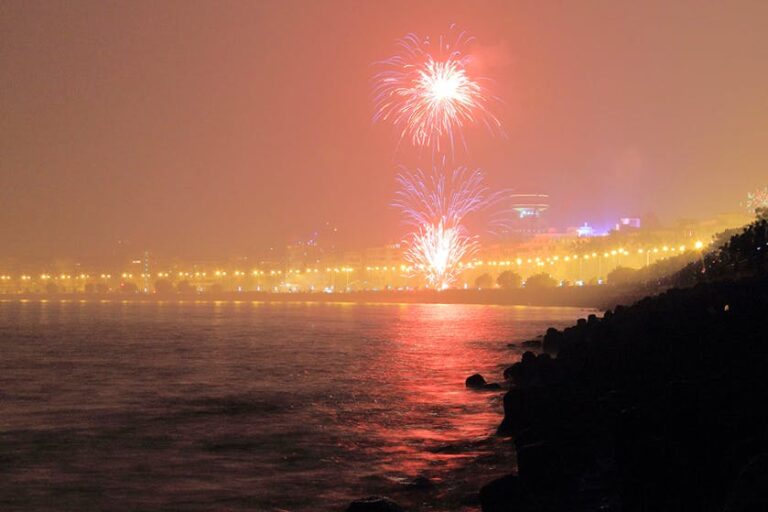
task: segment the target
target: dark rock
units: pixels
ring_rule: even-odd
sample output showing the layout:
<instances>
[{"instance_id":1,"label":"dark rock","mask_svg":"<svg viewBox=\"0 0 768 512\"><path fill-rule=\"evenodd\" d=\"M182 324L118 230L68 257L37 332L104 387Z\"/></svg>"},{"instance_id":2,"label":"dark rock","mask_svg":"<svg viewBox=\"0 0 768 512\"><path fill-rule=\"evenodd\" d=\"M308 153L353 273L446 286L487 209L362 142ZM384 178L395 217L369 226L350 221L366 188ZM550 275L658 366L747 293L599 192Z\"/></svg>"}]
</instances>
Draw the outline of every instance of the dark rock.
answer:
<instances>
[{"instance_id":1,"label":"dark rock","mask_svg":"<svg viewBox=\"0 0 768 512\"><path fill-rule=\"evenodd\" d=\"M542 441L542 433L540 429L530 428L525 428L515 432L515 436L514 441L517 446L523 446L532 444L538 442Z\"/></svg>"},{"instance_id":2,"label":"dark rock","mask_svg":"<svg viewBox=\"0 0 768 512\"><path fill-rule=\"evenodd\" d=\"M497 383L489 383L484 385L482 389L484 390L491 391L495 391L503 389L501 385Z\"/></svg>"},{"instance_id":3,"label":"dark rock","mask_svg":"<svg viewBox=\"0 0 768 512\"><path fill-rule=\"evenodd\" d=\"M768 217L751 225L716 251L698 258L681 272L648 283L649 290L664 287L667 291L606 313L601 320L592 316L565 330L548 329L543 341L544 354L558 354L552 357L526 355L503 373L514 384L504 396L504 418L498 433L511 434L517 451L518 479L510 484L485 487L481 499L484 511L563 512L567 511L752 512L768 510L768 454L768 430L768 381L765 370L768 364L765 333L768 325Z\"/></svg>"},{"instance_id":4,"label":"dark rock","mask_svg":"<svg viewBox=\"0 0 768 512\"><path fill-rule=\"evenodd\" d=\"M465 382L466 387L472 389L482 389L487 383L483 376L479 372L468 377Z\"/></svg>"},{"instance_id":5,"label":"dark rock","mask_svg":"<svg viewBox=\"0 0 768 512\"><path fill-rule=\"evenodd\" d=\"M533 339L531 340L527 340L522 342L522 346L533 348L537 348L542 346L542 340L538 339Z\"/></svg>"},{"instance_id":6,"label":"dark rock","mask_svg":"<svg viewBox=\"0 0 768 512\"><path fill-rule=\"evenodd\" d=\"M395 502L385 497L373 496L353 501L346 510L346 512L405 512L405 510Z\"/></svg>"},{"instance_id":7,"label":"dark rock","mask_svg":"<svg viewBox=\"0 0 768 512\"><path fill-rule=\"evenodd\" d=\"M506 346L509 348L513 348L517 347L517 343L511 342L509 344L508 342Z\"/></svg>"},{"instance_id":8,"label":"dark rock","mask_svg":"<svg viewBox=\"0 0 768 512\"><path fill-rule=\"evenodd\" d=\"M555 353L559 352L562 346L563 342L563 333L554 328L548 328L543 340L542 349L546 352L551 353Z\"/></svg>"},{"instance_id":9,"label":"dark rock","mask_svg":"<svg viewBox=\"0 0 768 512\"><path fill-rule=\"evenodd\" d=\"M514 512L520 509L522 497L522 490L519 478L515 475L508 475L491 482L482 487L479 494L480 502L483 512Z\"/></svg>"},{"instance_id":10,"label":"dark rock","mask_svg":"<svg viewBox=\"0 0 768 512\"><path fill-rule=\"evenodd\" d=\"M536 425L547 425L558 418L558 403L552 400L551 391L545 387L531 387L529 388L511 388L504 396L504 418L498 430L498 434L505 435L512 434Z\"/></svg>"},{"instance_id":11,"label":"dark rock","mask_svg":"<svg viewBox=\"0 0 768 512\"><path fill-rule=\"evenodd\" d=\"M560 451L552 443L544 441L518 447L517 452L518 465L520 478L527 489L533 489L541 491L548 491L548 494L556 494L562 490L564 485L563 478L564 478L563 463Z\"/></svg>"},{"instance_id":12,"label":"dark rock","mask_svg":"<svg viewBox=\"0 0 768 512\"><path fill-rule=\"evenodd\" d=\"M730 494L725 508L725 512L755 512L768 510L768 454L762 454L753 458L746 465L740 473Z\"/></svg>"},{"instance_id":13,"label":"dark rock","mask_svg":"<svg viewBox=\"0 0 768 512\"><path fill-rule=\"evenodd\" d=\"M523 387L539 385L540 383L551 381L554 374L551 370L552 364L552 359L550 355L545 353L537 355L529 351L523 354L521 361L505 369L503 374L505 379L513 382L516 386Z\"/></svg>"},{"instance_id":14,"label":"dark rock","mask_svg":"<svg viewBox=\"0 0 768 512\"><path fill-rule=\"evenodd\" d=\"M460 498L459 502L462 506L471 507L480 506L480 497L479 493L475 492L473 493L465 494Z\"/></svg>"}]
</instances>

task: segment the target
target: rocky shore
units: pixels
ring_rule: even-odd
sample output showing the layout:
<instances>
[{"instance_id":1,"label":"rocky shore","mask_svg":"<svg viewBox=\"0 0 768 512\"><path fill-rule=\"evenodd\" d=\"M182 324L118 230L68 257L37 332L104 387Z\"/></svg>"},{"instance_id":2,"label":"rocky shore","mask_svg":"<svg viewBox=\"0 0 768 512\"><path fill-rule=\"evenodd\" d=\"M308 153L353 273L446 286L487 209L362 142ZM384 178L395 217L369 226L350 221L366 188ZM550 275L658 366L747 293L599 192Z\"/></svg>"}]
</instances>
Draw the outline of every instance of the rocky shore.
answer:
<instances>
[{"instance_id":1,"label":"rocky shore","mask_svg":"<svg viewBox=\"0 0 768 512\"><path fill-rule=\"evenodd\" d=\"M681 286L625 307L617 307L600 318L593 315L562 331L548 329L539 354L526 353L522 360L505 371L512 385L504 398L504 419L498 433L511 436L517 452L517 471L484 486L480 493L483 512L542 511L714 511L747 512L768 510L768 272L768 225L764 218L751 225L718 250L665 280L668 284Z\"/></svg>"},{"instance_id":2,"label":"rocky shore","mask_svg":"<svg viewBox=\"0 0 768 512\"><path fill-rule=\"evenodd\" d=\"M505 418L498 432L512 437L517 453L518 471L481 489L483 512L607 510L653 511L768 510L768 484L768 463L768 280L700 285L688 290L673 290L626 308L618 308L601 319L593 317L561 332L550 328L543 340L544 354L529 354L505 372L514 385L504 397ZM744 504L759 499L764 508L745 508Z\"/></svg>"},{"instance_id":3,"label":"rocky shore","mask_svg":"<svg viewBox=\"0 0 768 512\"><path fill-rule=\"evenodd\" d=\"M498 434L509 437L516 449L517 463L508 474L481 487L478 499L483 512L678 511L758 512L768 510L768 219L764 215L719 248L658 283L666 292L640 300L629 307L617 306L600 318L593 315L562 331L550 328L542 338L525 345L533 348L503 373L510 387L504 396L504 418ZM488 385L481 376L469 376L467 386L479 390ZM396 508L349 508L356 511L403 510Z\"/></svg>"}]
</instances>

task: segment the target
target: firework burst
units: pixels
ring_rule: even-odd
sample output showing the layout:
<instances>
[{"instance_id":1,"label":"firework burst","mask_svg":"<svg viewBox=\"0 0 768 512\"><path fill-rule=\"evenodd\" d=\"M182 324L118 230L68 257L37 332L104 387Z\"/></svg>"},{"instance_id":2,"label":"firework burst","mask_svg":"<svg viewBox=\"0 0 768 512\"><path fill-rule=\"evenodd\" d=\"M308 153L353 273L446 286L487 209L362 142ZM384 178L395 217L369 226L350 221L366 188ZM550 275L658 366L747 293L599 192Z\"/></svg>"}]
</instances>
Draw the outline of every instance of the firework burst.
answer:
<instances>
[{"instance_id":1,"label":"firework burst","mask_svg":"<svg viewBox=\"0 0 768 512\"><path fill-rule=\"evenodd\" d=\"M747 210L751 213L755 213L759 209L768 208L768 187L764 187L766 188L756 190L747 194L747 198L745 202L745 206Z\"/></svg>"},{"instance_id":2,"label":"firework burst","mask_svg":"<svg viewBox=\"0 0 768 512\"><path fill-rule=\"evenodd\" d=\"M478 248L478 243L475 238L467 235L461 226L446 226L442 220L436 224L427 224L420 227L415 232L411 234L406 255L407 261L413 265L415 272L423 277L429 286L439 290L447 289L454 284L462 270L462 262L476 253Z\"/></svg>"},{"instance_id":3,"label":"firework burst","mask_svg":"<svg viewBox=\"0 0 768 512\"><path fill-rule=\"evenodd\" d=\"M484 84L488 80L472 76L468 68L473 59L469 50L474 38L461 31L455 38L440 36L435 44L429 39L410 34L397 42L398 54L376 64L383 69L374 76L374 97L375 107L374 122L391 122L402 139L417 147L431 147L434 153L448 152L453 153L458 142L465 148L463 130L465 126L482 124L494 132L501 132L501 123L491 110L492 104L499 100L488 92Z\"/></svg>"},{"instance_id":4,"label":"firework burst","mask_svg":"<svg viewBox=\"0 0 768 512\"><path fill-rule=\"evenodd\" d=\"M464 265L477 251L479 246L477 237L469 235L464 224L466 217L487 207L495 202L499 195L490 193L484 182L482 171L458 167L450 175L434 170L430 176L419 170L413 172L403 171L396 177L399 188L394 205L401 210L407 224L413 227L413 231L407 235L405 242L407 247L405 257L414 269L415 273L423 277L429 286L436 289L446 289L454 284Z\"/></svg>"}]
</instances>

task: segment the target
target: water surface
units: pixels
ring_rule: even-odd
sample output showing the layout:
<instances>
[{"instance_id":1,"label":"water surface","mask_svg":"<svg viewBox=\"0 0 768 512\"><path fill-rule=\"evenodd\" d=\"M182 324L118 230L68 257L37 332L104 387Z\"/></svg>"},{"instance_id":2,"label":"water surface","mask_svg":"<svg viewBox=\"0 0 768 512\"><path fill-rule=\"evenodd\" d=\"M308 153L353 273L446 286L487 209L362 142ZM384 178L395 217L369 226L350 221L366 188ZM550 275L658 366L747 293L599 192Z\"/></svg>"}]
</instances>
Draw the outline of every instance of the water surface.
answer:
<instances>
[{"instance_id":1,"label":"water surface","mask_svg":"<svg viewBox=\"0 0 768 512\"><path fill-rule=\"evenodd\" d=\"M492 435L501 418L501 393L468 392L462 383L469 374L480 371L491 380L501 380L501 369L520 358L521 351L505 345L540 334L551 325L563 326L586 314L578 309L462 305L205 302L88 301L7 301L0 304L0 510L191 510L238 510L312 512L343 509L351 499L375 493L392 494L415 510L455 510L457 500L494 472L508 469L507 446ZM423 474L439 484L434 491L413 494L398 483Z\"/></svg>"}]
</instances>

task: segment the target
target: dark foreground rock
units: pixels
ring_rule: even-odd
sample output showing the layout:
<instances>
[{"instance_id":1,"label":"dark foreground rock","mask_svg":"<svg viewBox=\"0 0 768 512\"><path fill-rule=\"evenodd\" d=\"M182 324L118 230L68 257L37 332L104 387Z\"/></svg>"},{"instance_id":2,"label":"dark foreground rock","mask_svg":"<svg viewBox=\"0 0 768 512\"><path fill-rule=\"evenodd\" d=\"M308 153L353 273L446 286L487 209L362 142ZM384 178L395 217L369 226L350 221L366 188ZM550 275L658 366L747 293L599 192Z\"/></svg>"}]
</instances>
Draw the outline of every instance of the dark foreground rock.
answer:
<instances>
[{"instance_id":1,"label":"dark foreground rock","mask_svg":"<svg viewBox=\"0 0 768 512\"><path fill-rule=\"evenodd\" d=\"M487 383L484 377L481 374L477 373L468 377L465 381L465 387L472 389L482 389Z\"/></svg>"},{"instance_id":2,"label":"dark foreground rock","mask_svg":"<svg viewBox=\"0 0 768 512\"><path fill-rule=\"evenodd\" d=\"M527 340L522 342L522 346L529 348L538 348L542 347L542 340L540 339L530 339L532 340Z\"/></svg>"},{"instance_id":3,"label":"dark foreground rock","mask_svg":"<svg viewBox=\"0 0 768 512\"><path fill-rule=\"evenodd\" d=\"M707 512L768 510L768 463L755 456L768 451L768 278L752 277L743 280L703 283L687 289L675 289L625 308L619 307L603 318L591 317L564 331L548 330L544 340L544 354L526 353L520 362L504 371L512 386L504 398L504 418L498 432L512 436L518 453L518 474L491 483L480 493L483 512L575 511L598 510L630 512Z\"/></svg>"},{"instance_id":4,"label":"dark foreground rock","mask_svg":"<svg viewBox=\"0 0 768 512\"><path fill-rule=\"evenodd\" d=\"M353 501L348 507L346 512L405 512L405 510L393 501L385 497L373 496Z\"/></svg>"},{"instance_id":5,"label":"dark foreground rock","mask_svg":"<svg viewBox=\"0 0 768 512\"><path fill-rule=\"evenodd\" d=\"M522 492L518 477L514 475L509 475L495 480L481 488L479 495L480 503L484 512L512 512L517 509L512 507L519 505L522 501Z\"/></svg>"},{"instance_id":6,"label":"dark foreground rock","mask_svg":"<svg viewBox=\"0 0 768 512\"><path fill-rule=\"evenodd\" d=\"M748 462L740 473L731 491L724 512L755 512L768 510L768 453L764 453L754 457Z\"/></svg>"}]
</instances>

